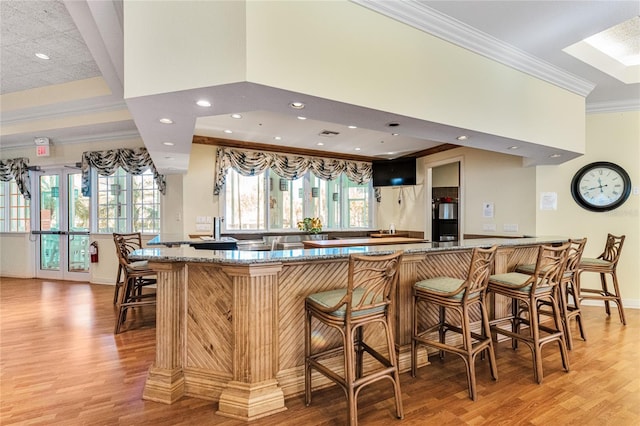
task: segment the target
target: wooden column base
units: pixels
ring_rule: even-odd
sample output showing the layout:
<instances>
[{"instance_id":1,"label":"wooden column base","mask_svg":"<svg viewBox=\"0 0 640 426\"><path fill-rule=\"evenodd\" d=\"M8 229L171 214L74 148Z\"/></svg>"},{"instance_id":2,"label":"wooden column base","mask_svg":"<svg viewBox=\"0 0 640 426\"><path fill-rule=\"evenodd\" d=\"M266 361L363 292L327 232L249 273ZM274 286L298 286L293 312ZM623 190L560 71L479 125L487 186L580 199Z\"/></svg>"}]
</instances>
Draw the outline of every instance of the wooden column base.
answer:
<instances>
[{"instance_id":1,"label":"wooden column base","mask_svg":"<svg viewBox=\"0 0 640 426\"><path fill-rule=\"evenodd\" d=\"M185 394L184 377L182 369L169 370L159 368L152 366L149 370L143 393L143 399L161 403L170 404L178 400Z\"/></svg>"},{"instance_id":2,"label":"wooden column base","mask_svg":"<svg viewBox=\"0 0 640 426\"><path fill-rule=\"evenodd\" d=\"M269 380L256 384L249 384L236 381L230 381L222 392L219 399L219 408L216 414L227 417L248 421L265 417L286 410L283 391L278 385L277 380Z\"/></svg>"}]
</instances>

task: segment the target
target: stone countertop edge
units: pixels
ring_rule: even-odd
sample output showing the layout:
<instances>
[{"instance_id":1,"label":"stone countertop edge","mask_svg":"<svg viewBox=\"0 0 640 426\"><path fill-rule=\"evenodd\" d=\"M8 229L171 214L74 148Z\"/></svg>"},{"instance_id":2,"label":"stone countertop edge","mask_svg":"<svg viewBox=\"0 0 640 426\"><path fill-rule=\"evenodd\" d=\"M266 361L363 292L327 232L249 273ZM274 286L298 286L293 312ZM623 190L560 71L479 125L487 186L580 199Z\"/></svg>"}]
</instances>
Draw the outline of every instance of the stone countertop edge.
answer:
<instances>
[{"instance_id":1,"label":"stone countertop edge","mask_svg":"<svg viewBox=\"0 0 640 426\"><path fill-rule=\"evenodd\" d=\"M227 264L254 264L287 263L320 260L326 260L348 258L350 254L366 254L377 255L388 254L400 249L407 254L417 254L444 251L455 251L482 247L487 248L495 244L502 247L565 243L570 237L552 236L516 238L490 238L463 240L454 245L448 242L441 247L434 247L432 243L425 243L371 246L361 246L337 248L280 250L276 251L206 250L198 250L192 247L181 246L168 248L162 247L136 250L129 255L131 260L145 260L164 263L177 262Z\"/></svg>"}]
</instances>

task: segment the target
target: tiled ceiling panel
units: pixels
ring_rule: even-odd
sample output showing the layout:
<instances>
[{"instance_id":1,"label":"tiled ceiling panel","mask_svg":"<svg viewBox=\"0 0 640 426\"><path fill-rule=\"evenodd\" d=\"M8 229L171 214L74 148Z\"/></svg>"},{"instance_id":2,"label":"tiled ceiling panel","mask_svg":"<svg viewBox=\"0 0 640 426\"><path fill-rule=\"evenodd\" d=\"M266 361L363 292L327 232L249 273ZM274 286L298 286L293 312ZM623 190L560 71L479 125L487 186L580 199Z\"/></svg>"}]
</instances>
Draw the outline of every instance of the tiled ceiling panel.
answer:
<instances>
[{"instance_id":1,"label":"tiled ceiling panel","mask_svg":"<svg viewBox=\"0 0 640 426\"><path fill-rule=\"evenodd\" d=\"M99 69L62 1L56 0L35 1L13 0L1 0L0 5L1 33L0 37L1 45L0 65L1 69L0 94L10 93L29 89L94 77L102 75ZM51 60L42 60L35 57L38 52L47 54Z\"/></svg>"}]
</instances>

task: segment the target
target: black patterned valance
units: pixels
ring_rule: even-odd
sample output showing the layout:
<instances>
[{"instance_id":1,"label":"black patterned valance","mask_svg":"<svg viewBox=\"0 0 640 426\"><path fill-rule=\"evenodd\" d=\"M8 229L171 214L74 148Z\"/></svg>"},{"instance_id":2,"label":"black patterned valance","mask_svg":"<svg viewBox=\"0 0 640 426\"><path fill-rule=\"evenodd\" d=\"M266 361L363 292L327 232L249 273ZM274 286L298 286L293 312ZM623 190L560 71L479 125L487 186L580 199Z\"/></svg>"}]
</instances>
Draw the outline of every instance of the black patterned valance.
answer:
<instances>
[{"instance_id":1,"label":"black patterned valance","mask_svg":"<svg viewBox=\"0 0 640 426\"><path fill-rule=\"evenodd\" d=\"M0 160L0 181L10 181L14 178L18 187L25 199L30 200L30 181L28 169L28 158L17 158L15 159Z\"/></svg>"},{"instance_id":2,"label":"black patterned valance","mask_svg":"<svg viewBox=\"0 0 640 426\"><path fill-rule=\"evenodd\" d=\"M309 171L321 179L328 180L337 179L343 172L351 182L359 184L368 183L372 178L372 164L368 162L353 161L314 157L307 157L270 152L254 151L224 147L218 147L217 152L214 188L214 195L219 195L225 184L227 169L232 168L242 175L251 176L259 174L270 168L277 174L286 179L298 179ZM380 201L380 191L376 188L376 199Z\"/></svg>"},{"instance_id":3,"label":"black patterned valance","mask_svg":"<svg viewBox=\"0 0 640 426\"><path fill-rule=\"evenodd\" d=\"M121 167L127 172L134 175L139 175L148 169L152 171L159 190L164 195L166 191L166 184L164 175L158 173L146 148L142 148L132 149L124 148L120 149L102 151L84 152L82 156L82 192L85 197L90 195L91 182L90 177L91 176L90 169L94 167L101 176L109 176L114 174L118 167Z\"/></svg>"}]
</instances>

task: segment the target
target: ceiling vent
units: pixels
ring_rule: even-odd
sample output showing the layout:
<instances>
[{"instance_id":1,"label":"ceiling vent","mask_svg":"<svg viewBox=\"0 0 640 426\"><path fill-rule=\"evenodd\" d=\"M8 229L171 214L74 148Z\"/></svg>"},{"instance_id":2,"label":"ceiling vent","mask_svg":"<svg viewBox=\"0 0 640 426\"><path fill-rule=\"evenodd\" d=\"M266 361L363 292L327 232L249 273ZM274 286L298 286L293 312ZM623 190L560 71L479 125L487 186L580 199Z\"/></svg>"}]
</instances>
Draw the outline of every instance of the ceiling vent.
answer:
<instances>
[{"instance_id":1,"label":"ceiling vent","mask_svg":"<svg viewBox=\"0 0 640 426\"><path fill-rule=\"evenodd\" d=\"M339 132L327 130L322 130L319 134L319 136L328 137L333 137L339 135Z\"/></svg>"}]
</instances>

